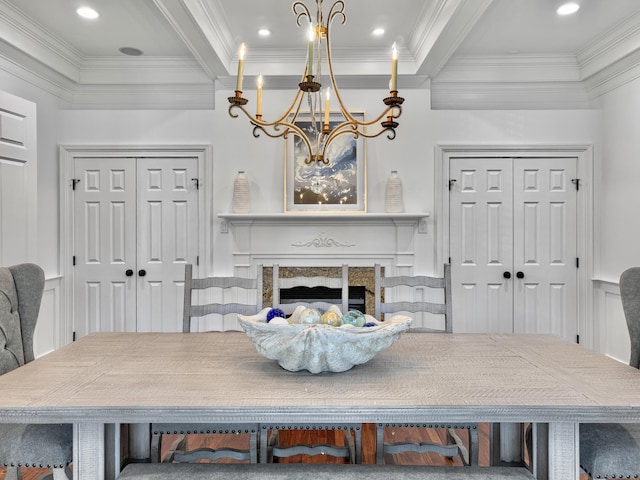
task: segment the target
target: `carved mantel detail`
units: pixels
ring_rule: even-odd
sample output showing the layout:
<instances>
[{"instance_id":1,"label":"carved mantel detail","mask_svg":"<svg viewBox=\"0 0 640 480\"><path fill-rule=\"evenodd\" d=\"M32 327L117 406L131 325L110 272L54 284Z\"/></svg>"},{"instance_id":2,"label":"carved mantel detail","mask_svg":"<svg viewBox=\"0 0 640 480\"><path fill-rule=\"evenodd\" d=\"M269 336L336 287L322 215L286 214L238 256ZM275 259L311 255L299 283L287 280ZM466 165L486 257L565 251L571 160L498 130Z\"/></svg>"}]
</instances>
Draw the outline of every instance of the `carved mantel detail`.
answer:
<instances>
[{"instance_id":1,"label":"carved mantel detail","mask_svg":"<svg viewBox=\"0 0 640 480\"><path fill-rule=\"evenodd\" d=\"M311 240L307 242L297 242L291 243L292 246L297 247L313 247L320 248L343 247L351 247L355 246L355 243L347 242L342 242L328 236L323 232L322 232Z\"/></svg>"}]
</instances>

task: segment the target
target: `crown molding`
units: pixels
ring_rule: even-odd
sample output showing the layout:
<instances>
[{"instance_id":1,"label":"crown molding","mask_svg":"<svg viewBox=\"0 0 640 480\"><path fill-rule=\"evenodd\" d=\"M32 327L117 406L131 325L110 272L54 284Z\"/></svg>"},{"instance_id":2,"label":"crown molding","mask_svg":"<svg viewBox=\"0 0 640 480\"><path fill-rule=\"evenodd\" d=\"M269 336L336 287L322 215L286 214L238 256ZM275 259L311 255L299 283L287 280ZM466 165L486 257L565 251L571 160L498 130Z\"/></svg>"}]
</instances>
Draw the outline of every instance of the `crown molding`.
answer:
<instances>
[{"instance_id":1,"label":"crown molding","mask_svg":"<svg viewBox=\"0 0 640 480\"><path fill-rule=\"evenodd\" d=\"M41 89L60 99L64 104L68 105L72 103L73 99L73 91L75 83L35 60L17 49L9 48L5 48L0 53L0 69L25 82Z\"/></svg>"},{"instance_id":2,"label":"crown molding","mask_svg":"<svg viewBox=\"0 0 640 480\"><path fill-rule=\"evenodd\" d=\"M599 71L584 81L590 97L592 100L597 98L640 77L640 51L636 51L613 64Z\"/></svg>"},{"instance_id":3,"label":"crown molding","mask_svg":"<svg viewBox=\"0 0 640 480\"><path fill-rule=\"evenodd\" d=\"M335 78L340 89L362 89L381 90L388 91L389 75L337 75ZM273 90L292 90L297 89L300 81L300 75L295 76L289 75L264 76L265 85L264 89ZM398 84L401 91L405 89L429 89L429 80L427 76L413 75L398 75ZM233 91L235 87L236 76L225 76L217 79L221 88L225 90ZM244 83L246 91L251 91L256 89L256 85L255 76L245 76Z\"/></svg>"},{"instance_id":4,"label":"crown molding","mask_svg":"<svg viewBox=\"0 0 640 480\"><path fill-rule=\"evenodd\" d=\"M531 110L586 109L595 107L589 100L586 90L581 82L551 82L543 83L529 82L495 82L491 83L475 82L458 83L433 81L431 85L432 105L433 110L512 110L516 109Z\"/></svg>"},{"instance_id":5,"label":"crown molding","mask_svg":"<svg viewBox=\"0 0 640 480\"><path fill-rule=\"evenodd\" d=\"M529 55L503 55L501 56L459 56L451 59L434 80L438 82L523 82L527 83L542 82L576 82L581 80L579 66L574 56L559 55L553 56Z\"/></svg>"},{"instance_id":6,"label":"crown molding","mask_svg":"<svg viewBox=\"0 0 640 480\"><path fill-rule=\"evenodd\" d=\"M155 84L159 85L176 84L206 84L212 82L196 60L192 58L178 57L149 57L133 58L114 56L112 57L100 57L88 58L84 63L80 73L79 84L115 84L119 85L128 84Z\"/></svg>"},{"instance_id":7,"label":"crown molding","mask_svg":"<svg viewBox=\"0 0 640 480\"><path fill-rule=\"evenodd\" d=\"M79 70L82 63L82 57L79 52L47 32L39 25L35 23L4 0L0 0L0 28L3 42L0 42L0 53L9 46L21 51L60 74L74 81L79 81Z\"/></svg>"},{"instance_id":8,"label":"crown molding","mask_svg":"<svg viewBox=\"0 0 640 480\"><path fill-rule=\"evenodd\" d=\"M215 94L213 81L207 85L78 85L74 91L70 109L130 110L128 109L153 110L157 109L168 110L198 110L215 108Z\"/></svg>"},{"instance_id":9,"label":"crown molding","mask_svg":"<svg viewBox=\"0 0 640 480\"><path fill-rule=\"evenodd\" d=\"M615 64L629 55L640 50L640 11L623 21L610 30L599 37L587 47L578 52L577 58L581 71L581 79L586 79L602 71Z\"/></svg>"}]
</instances>

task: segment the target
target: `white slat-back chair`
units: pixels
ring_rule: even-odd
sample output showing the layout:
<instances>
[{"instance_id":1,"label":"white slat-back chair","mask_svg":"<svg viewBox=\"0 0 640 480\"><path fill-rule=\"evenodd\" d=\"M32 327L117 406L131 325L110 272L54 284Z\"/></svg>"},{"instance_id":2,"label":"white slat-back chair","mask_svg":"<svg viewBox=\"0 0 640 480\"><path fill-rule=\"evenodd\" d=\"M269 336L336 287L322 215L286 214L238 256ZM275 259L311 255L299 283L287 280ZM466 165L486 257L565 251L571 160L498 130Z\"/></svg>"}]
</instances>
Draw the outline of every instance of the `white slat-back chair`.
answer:
<instances>
[{"instance_id":1,"label":"white slat-back chair","mask_svg":"<svg viewBox=\"0 0 640 480\"><path fill-rule=\"evenodd\" d=\"M217 424L199 423L195 424L167 423L153 423L151 427L152 442L151 447L151 462L190 462L204 459L214 461L225 458L253 463L258 463L258 437L259 427L258 423L242 424ZM224 316L233 314L254 315L262 309L263 266L258 264L256 276L251 278L235 277L219 277L193 278L193 265L185 264L185 271L183 325L183 333L202 330L196 325L192 325L193 321L209 315L214 315L221 321ZM187 449L189 434L218 434L249 435L249 448L228 447ZM162 435L178 435L177 439L168 449L168 453L162 460L161 453ZM215 303L202 303L203 298L212 298L205 295L219 294ZM255 300L248 300L243 303L238 300L239 293L244 298L255 296ZM233 300L225 303L224 298L229 295L233 296ZM233 444L238 445L238 439L234 438Z\"/></svg>"},{"instance_id":2,"label":"white slat-back chair","mask_svg":"<svg viewBox=\"0 0 640 480\"><path fill-rule=\"evenodd\" d=\"M315 424L295 423L261 424L260 443L260 461L266 463L275 459L289 457L296 455L329 455L335 457L348 459L352 463L361 463L361 439L362 425L349 423L331 423ZM280 290L298 287L325 287L341 290L339 307L344 315L349 309L349 296L348 265L342 265L340 277L334 277L321 275L313 276L299 276L288 278L281 276L279 264L274 264L273 269L273 308L280 308L285 314L290 315L297 307L301 306L326 310L336 303L320 301L306 302L282 303ZM345 445L313 444L283 446L279 445L278 430L291 430L313 432L318 432L324 430L337 431L344 431Z\"/></svg>"},{"instance_id":3,"label":"white slat-back chair","mask_svg":"<svg viewBox=\"0 0 640 480\"><path fill-rule=\"evenodd\" d=\"M444 324L442 328L415 328L411 331L426 333L452 333L451 270L449 264L444 264L444 277L420 276L382 276L382 266L377 263L374 267L375 273L375 317L381 321L395 313L414 313L425 312L444 316ZM450 458L459 457L465 465L478 465L478 433L477 424L454 425L422 424L377 424L376 463L383 464L385 455L408 452L423 453L433 453ZM402 428L436 429L435 431L425 432L425 442L413 442L398 440L392 441L392 437L402 438ZM442 301L416 301L417 289L441 290ZM458 434L459 430L466 430L468 434L468 445L466 445ZM442 432L446 438L446 442L440 443L436 441ZM394 302L385 301L395 293ZM400 296L407 295L406 299Z\"/></svg>"}]
</instances>

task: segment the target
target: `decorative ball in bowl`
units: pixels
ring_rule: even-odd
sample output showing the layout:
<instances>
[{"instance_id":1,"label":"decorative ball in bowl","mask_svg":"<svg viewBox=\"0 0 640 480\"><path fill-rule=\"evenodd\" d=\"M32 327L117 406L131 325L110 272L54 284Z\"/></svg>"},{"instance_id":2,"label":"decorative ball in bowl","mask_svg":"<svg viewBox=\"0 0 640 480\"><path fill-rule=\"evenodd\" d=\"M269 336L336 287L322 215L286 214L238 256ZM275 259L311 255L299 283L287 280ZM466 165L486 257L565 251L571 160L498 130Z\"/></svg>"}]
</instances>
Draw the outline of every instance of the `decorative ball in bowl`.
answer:
<instances>
[{"instance_id":1,"label":"decorative ball in bowl","mask_svg":"<svg viewBox=\"0 0 640 480\"><path fill-rule=\"evenodd\" d=\"M269 315L271 308L266 308L254 316L238 315L239 323L259 353L269 359L276 360L281 367L289 371L307 370L312 373L347 371L356 365L365 363L371 359L379 352L387 348L397 341L403 332L411 326L412 318L404 315L396 315L382 322L356 311L351 311L343 316L338 307L332 307L325 312L312 311L304 307L298 307L288 319L277 316Z\"/></svg>"}]
</instances>

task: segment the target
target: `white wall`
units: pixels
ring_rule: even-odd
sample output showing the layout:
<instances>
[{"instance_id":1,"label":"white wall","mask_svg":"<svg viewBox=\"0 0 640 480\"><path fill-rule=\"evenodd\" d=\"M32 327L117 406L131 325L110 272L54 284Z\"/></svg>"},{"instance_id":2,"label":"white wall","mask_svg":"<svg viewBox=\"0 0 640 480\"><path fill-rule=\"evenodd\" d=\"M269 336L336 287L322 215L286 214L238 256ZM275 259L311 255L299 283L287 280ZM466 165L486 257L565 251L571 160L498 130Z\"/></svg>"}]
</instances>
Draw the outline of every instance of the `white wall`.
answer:
<instances>
[{"instance_id":1,"label":"white wall","mask_svg":"<svg viewBox=\"0 0 640 480\"><path fill-rule=\"evenodd\" d=\"M640 237L640 132L638 126L638 113L640 109L640 80L635 80L609 93L602 98L602 119L603 147L599 173L600 183L596 200L597 209L596 216L600 221L597 232L599 239L598 262L596 268L596 278L617 282L622 271L631 266L640 266L640 247L637 242Z\"/></svg>"},{"instance_id":2,"label":"white wall","mask_svg":"<svg viewBox=\"0 0 640 480\"><path fill-rule=\"evenodd\" d=\"M435 271L435 241L433 225L437 224L437 200L435 196L435 152L438 145L593 145L597 182L595 222L600 232L611 231L611 235L598 235L599 245L596 254L598 277L617 279L623 267L640 259L640 249L630 248L640 229L632 208L625 205L639 202L629 171L636 174L640 166L634 159L640 140L627 131L634 127L633 115L640 102L640 84L624 86L605 97L603 122L599 110L551 111L433 111L430 107L430 91L425 89L400 92L406 99L396 140L390 141L383 137L367 141L368 180L368 211L384 212L384 192L386 180L391 170L398 170L403 182L406 211L430 213L428 234L416 236L416 269L423 272ZM249 122L241 116L233 120L227 113L229 91L219 90L216 94L216 110L179 111L153 110L109 111L59 110L57 97L0 69L0 80L4 90L38 103L39 162L38 175L39 262L45 269L48 278L54 278L60 273L58 231L59 208L58 145L170 145L213 144L213 217L214 273L227 274L232 272L232 235L220 234L220 222L216 215L230 210L233 178L237 170L244 169L250 179L252 212L281 212L283 208L283 141L262 137L254 140ZM383 93L376 91L343 91L343 98L352 111L365 111L368 119L381 110ZM281 105L290 103L291 91L264 91L264 118L274 117ZM256 92L246 92L251 100ZM605 140L600 142L601 129Z\"/></svg>"},{"instance_id":3,"label":"white wall","mask_svg":"<svg viewBox=\"0 0 640 480\"><path fill-rule=\"evenodd\" d=\"M37 104L37 178L38 188L37 192L32 192L37 199L38 205L38 239L37 258L31 258L27 260L41 264L47 278L58 275L58 221L57 217L58 189L52 179L57 178L58 173L57 142L58 108L59 102L58 98L10 73L6 70L16 70L6 68L7 64L0 58L0 88L4 91L33 102Z\"/></svg>"},{"instance_id":4,"label":"white wall","mask_svg":"<svg viewBox=\"0 0 640 480\"><path fill-rule=\"evenodd\" d=\"M620 301L618 286L620 274L627 268L640 265L640 247L637 242L640 237L640 137L638 127L638 112L640 108L640 80L635 80L601 97L602 109L602 153L598 165L594 216L595 220L596 242L594 278L596 305L595 311L599 313L596 326L599 333L596 349L624 362L628 362L630 349L628 333Z\"/></svg>"},{"instance_id":5,"label":"white wall","mask_svg":"<svg viewBox=\"0 0 640 480\"><path fill-rule=\"evenodd\" d=\"M251 211L265 213L282 212L284 183L283 162L284 141L271 139L264 135L256 139L252 136L252 127L242 114L236 119L229 117L227 97L233 92L220 90L216 95L216 111L61 111L60 144L213 144L214 169L214 270L220 274L232 272L231 254L233 250L231 235L220 233L218 214L230 211L233 179L238 170L245 170L250 181ZM368 189L368 212L383 212L386 180L391 170L398 170L403 182L406 212L431 212L430 222L435 222L436 200L434 196L435 178L434 152L438 144L544 145L595 144L598 124L598 111L430 111L429 89L401 92L406 99L395 141L390 141L383 136L367 141ZM365 111L368 119L382 110L381 92L373 91L343 91L342 96L350 110ZM434 229L430 227L428 235L420 235L417 247L418 270L434 271ZM291 91L264 91L264 115L267 120L280 112L280 107L291 102ZM253 99L251 91L246 96Z\"/></svg>"}]
</instances>

